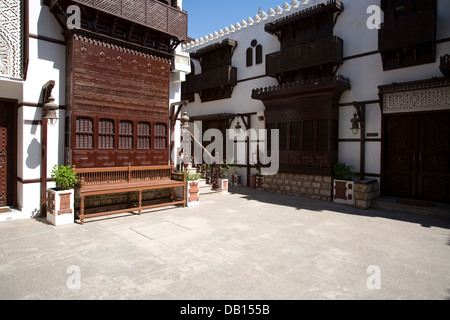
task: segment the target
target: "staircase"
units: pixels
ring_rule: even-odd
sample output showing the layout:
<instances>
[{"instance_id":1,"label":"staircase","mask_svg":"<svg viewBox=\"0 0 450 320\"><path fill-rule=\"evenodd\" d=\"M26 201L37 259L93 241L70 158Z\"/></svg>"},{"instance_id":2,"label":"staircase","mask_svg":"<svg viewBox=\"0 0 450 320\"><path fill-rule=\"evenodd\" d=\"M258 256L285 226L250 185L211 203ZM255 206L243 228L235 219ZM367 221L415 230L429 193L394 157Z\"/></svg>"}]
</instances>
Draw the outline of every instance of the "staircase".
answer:
<instances>
[{"instance_id":1,"label":"staircase","mask_svg":"<svg viewBox=\"0 0 450 320\"><path fill-rule=\"evenodd\" d=\"M202 178L198 180L200 181L199 185L199 194L201 195L210 194L214 194L219 192L212 189L212 184L207 184L205 178ZM196 168L189 165L188 169L188 172L193 173L198 173Z\"/></svg>"}]
</instances>

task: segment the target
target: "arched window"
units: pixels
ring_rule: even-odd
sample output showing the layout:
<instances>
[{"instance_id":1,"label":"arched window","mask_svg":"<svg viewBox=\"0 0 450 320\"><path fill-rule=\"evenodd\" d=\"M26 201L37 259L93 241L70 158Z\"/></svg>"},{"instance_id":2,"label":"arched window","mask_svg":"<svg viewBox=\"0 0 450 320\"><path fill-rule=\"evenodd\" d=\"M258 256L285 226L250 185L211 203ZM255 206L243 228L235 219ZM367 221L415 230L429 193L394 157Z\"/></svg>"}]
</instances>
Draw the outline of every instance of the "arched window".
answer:
<instances>
[{"instance_id":1,"label":"arched window","mask_svg":"<svg viewBox=\"0 0 450 320\"><path fill-rule=\"evenodd\" d=\"M261 64L263 61L263 49L262 45L257 45L256 50L256 64Z\"/></svg>"},{"instance_id":2,"label":"arched window","mask_svg":"<svg viewBox=\"0 0 450 320\"><path fill-rule=\"evenodd\" d=\"M88 117L77 117L76 122L75 145L75 149L93 149L94 145L94 123L92 118Z\"/></svg>"},{"instance_id":3,"label":"arched window","mask_svg":"<svg viewBox=\"0 0 450 320\"><path fill-rule=\"evenodd\" d=\"M246 52L246 66L249 67L253 66L253 55L254 49L252 48L256 48L256 64L261 64L263 61L263 50L262 45L258 45L258 43L256 39L253 39L251 43L251 47L248 48Z\"/></svg>"},{"instance_id":4,"label":"arched window","mask_svg":"<svg viewBox=\"0 0 450 320\"><path fill-rule=\"evenodd\" d=\"M138 127L138 133L137 131L138 137L138 149L150 149L151 147L151 124L148 122L139 122Z\"/></svg>"},{"instance_id":5,"label":"arched window","mask_svg":"<svg viewBox=\"0 0 450 320\"><path fill-rule=\"evenodd\" d=\"M155 149L167 149L167 139L168 141L167 132L167 125L164 123L156 123L154 128L155 144Z\"/></svg>"},{"instance_id":6,"label":"arched window","mask_svg":"<svg viewBox=\"0 0 450 320\"><path fill-rule=\"evenodd\" d=\"M249 67L253 65L253 48L248 48L246 54L246 66Z\"/></svg>"},{"instance_id":7,"label":"arched window","mask_svg":"<svg viewBox=\"0 0 450 320\"><path fill-rule=\"evenodd\" d=\"M115 134L114 125L114 120L110 119L101 119L100 118L99 123L98 146L99 149L114 149L114 132Z\"/></svg>"},{"instance_id":8,"label":"arched window","mask_svg":"<svg viewBox=\"0 0 450 320\"><path fill-rule=\"evenodd\" d=\"M131 121L127 121L123 120L119 122L119 149L133 149L133 122Z\"/></svg>"}]
</instances>

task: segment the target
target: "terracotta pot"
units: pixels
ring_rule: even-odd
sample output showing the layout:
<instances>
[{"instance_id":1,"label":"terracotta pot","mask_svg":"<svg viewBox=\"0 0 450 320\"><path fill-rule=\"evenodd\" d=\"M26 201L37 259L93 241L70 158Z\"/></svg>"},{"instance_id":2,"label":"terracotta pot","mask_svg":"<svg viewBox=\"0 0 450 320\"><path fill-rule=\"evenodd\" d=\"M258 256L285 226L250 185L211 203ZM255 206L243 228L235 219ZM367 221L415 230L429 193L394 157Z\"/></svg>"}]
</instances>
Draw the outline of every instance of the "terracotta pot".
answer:
<instances>
[{"instance_id":1,"label":"terracotta pot","mask_svg":"<svg viewBox=\"0 0 450 320\"><path fill-rule=\"evenodd\" d=\"M255 174L251 174L250 176L249 174L249 187L253 189L257 188L256 187L256 176Z\"/></svg>"}]
</instances>

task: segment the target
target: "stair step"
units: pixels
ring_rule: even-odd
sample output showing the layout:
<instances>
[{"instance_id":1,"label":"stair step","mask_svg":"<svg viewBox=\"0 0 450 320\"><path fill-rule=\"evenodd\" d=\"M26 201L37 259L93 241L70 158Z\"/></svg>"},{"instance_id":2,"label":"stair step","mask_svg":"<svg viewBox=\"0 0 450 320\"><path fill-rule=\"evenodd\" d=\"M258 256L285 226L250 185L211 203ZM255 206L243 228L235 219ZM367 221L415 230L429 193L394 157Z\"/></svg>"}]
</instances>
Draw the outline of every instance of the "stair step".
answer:
<instances>
[{"instance_id":1,"label":"stair step","mask_svg":"<svg viewBox=\"0 0 450 320\"><path fill-rule=\"evenodd\" d=\"M403 204L398 202L396 198L386 197L382 197L372 201L372 207L389 211L406 213L417 214L428 216L437 216L441 217L450 218L450 204L435 203L434 206L416 206Z\"/></svg>"}]
</instances>

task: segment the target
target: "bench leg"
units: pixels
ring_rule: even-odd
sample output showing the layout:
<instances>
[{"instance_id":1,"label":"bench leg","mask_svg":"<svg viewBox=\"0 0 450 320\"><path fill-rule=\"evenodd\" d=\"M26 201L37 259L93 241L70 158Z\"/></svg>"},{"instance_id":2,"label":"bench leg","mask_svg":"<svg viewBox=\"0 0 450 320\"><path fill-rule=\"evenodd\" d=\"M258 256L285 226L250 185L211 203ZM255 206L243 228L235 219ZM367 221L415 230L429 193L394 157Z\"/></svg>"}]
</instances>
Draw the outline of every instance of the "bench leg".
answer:
<instances>
[{"instance_id":1,"label":"bench leg","mask_svg":"<svg viewBox=\"0 0 450 320\"><path fill-rule=\"evenodd\" d=\"M85 209L84 211L84 197L82 194L81 198L80 211L80 221L81 225L84 225L85 216L84 213Z\"/></svg>"},{"instance_id":2,"label":"bench leg","mask_svg":"<svg viewBox=\"0 0 450 320\"><path fill-rule=\"evenodd\" d=\"M186 208L187 196L187 190L186 183L183 187L183 193L184 197L183 202L183 208Z\"/></svg>"},{"instance_id":3,"label":"bench leg","mask_svg":"<svg viewBox=\"0 0 450 320\"><path fill-rule=\"evenodd\" d=\"M171 201L172 202L173 202L175 198L175 188L171 188L171 199L170 197Z\"/></svg>"},{"instance_id":4,"label":"bench leg","mask_svg":"<svg viewBox=\"0 0 450 320\"><path fill-rule=\"evenodd\" d=\"M139 215L142 215L142 192L143 191L139 190Z\"/></svg>"}]
</instances>

